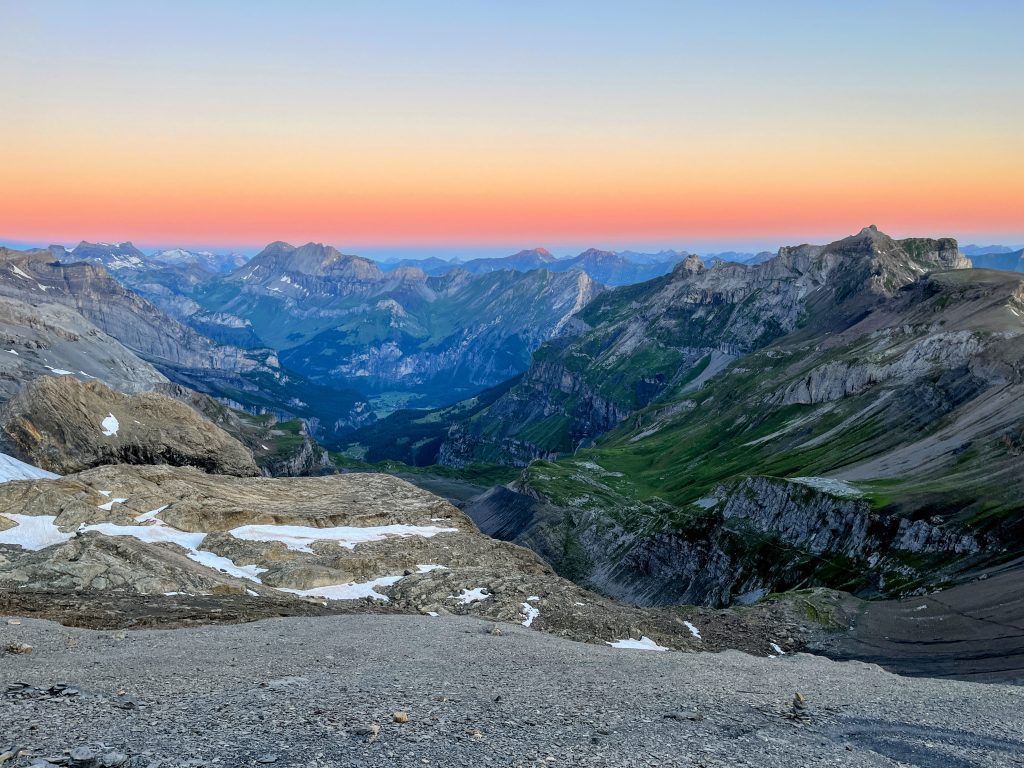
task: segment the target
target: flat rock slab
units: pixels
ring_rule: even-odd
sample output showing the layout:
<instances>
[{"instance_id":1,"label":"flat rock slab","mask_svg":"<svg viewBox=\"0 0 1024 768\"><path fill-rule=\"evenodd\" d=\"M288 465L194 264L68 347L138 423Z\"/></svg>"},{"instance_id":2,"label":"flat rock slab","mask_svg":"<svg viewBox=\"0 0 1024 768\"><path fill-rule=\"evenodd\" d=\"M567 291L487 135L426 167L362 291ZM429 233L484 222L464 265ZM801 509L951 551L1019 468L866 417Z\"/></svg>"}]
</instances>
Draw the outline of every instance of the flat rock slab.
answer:
<instances>
[{"instance_id":1,"label":"flat rock slab","mask_svg":"<svg viewBox=\"0 0 1024 768\"><path fill-rule=\"evenodd\" d=\"M168 765L382 766L581 765L620 766L889 766L907 764L929 768L1024 765L1024 688L895 676L871 665L799 655L768 659L730 652L715 655L623 650L568 641L513 626L493 635L487 623L472 618L351 615L267 620L254 623L154 631L102 632L75 629L28 618L13 626L0 619L0 647L19 641L35 646L31 656L4 656L0 665L0 715L4 739L31 752L13 763L20 768L38 758L85 746L97 754L127 753L135 766ZM75 687L77 696L51 696L47 691L56 684ZM398 711L408 713L408 722L393 722ZM796 691L807 701L794 709Z\"/></svg>"}]
</instances>

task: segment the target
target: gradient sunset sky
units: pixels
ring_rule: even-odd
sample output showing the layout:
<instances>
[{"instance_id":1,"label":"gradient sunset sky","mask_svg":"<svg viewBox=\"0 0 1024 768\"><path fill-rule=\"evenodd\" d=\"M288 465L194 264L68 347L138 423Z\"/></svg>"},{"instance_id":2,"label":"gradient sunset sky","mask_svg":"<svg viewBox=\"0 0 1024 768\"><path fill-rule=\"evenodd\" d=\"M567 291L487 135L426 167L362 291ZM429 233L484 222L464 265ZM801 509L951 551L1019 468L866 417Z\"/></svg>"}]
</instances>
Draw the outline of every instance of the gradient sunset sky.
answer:
<instances>
[{"instance_id":1,"label":"gradient sunset sky","mask_svg":"<svg viewBox=\"0 0 1024 768\"><path fill-rule=\"evenodd\" d=\"M143 247L172 245L251 249L272 240L319 241L367 254L409 250L496 251L541 245L568 251L582 246L711 249L834 239L873 223L892 234L953 235L964 241L1024 243L1024 2L933 0L682 2L531 1L219 2L212 0L108 2L0 1L0 241L29 243L130 240Z\"/></svg>"}]
</instances>

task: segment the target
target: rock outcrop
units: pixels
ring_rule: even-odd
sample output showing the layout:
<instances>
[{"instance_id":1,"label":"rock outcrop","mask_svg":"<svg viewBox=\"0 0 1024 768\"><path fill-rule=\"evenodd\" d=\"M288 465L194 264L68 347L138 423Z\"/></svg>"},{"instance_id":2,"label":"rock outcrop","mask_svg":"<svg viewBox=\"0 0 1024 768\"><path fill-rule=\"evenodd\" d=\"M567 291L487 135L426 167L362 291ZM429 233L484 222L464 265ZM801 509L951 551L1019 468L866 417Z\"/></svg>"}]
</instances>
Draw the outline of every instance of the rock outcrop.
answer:
<instances>
[{"instance_id":1,"label":"rock outcrop","mask_svg":"<svg viewBox=\"0 0 1024 768\"><path fill-rule=\"evenodd\" d=\"M83 382L70 376L40 378L29 382L10 400L0 408L0 433L8 453L15 453L30 463L55 473L68 474L104 464L166 464L197 467L209 472L246 476L259 474L252 455L243 445L183 403L152 391L127 396L94 381Z\"/></svg>"},{"instance_id":2,"label":"rock outcrop","mask_svg":"<svg viewBox=\"0 0 1024 768\"><path fill-rule=\"evenodd\" d=\"M529 550L482 535L465 514L441 499L396 478L377 474L352 474L318 478L237 478L170 466L104 466L59 479L0 483L0 592L11 590L21 601L36 593L57 603L73 593L86 614L113 595L153 596L158 603L171 594L176 601L219 595L249 600L251 615L259 615L258 601L265 599L272 614L289 612L281 603L360 606L366 610L469 615L510 622L583 640L608 641L648 636L664 646L681 649L720 647L717 640L699 641L676 614L644 612L594 594L562 578ZM733 645L771 652L760 633L748 627L732 636ZM790 648L796 641L794 628L780 635ZM723 618L741 627L749 618L735 616Z\"/></svg>"},{"instance_id":3,"label":"rock outcrop","mask_svg":"<svg viewBox=\"0 0 1024 768\"><path fill-rule=\"evenodd\" d=\"M628 603L647 606L685 604L720 606L751 602L771 593L835 580L847 588L870 594L884 590L887 580L908 583L920 577L936 578L942 563L978 553L986 543L957 524L877 514L865 500L844 495L842 483L814 478L797 481L763 477L751 477L718 487L697 506L704 512L692 526L640 532L593 510L553 505L550 501L508 488L495 489L469 503L466 510L484 532L534 548L560 572L580 583ZM650 517L673 510L653 501L623 511L625 516Z\"/></svg>"}]
</instances>

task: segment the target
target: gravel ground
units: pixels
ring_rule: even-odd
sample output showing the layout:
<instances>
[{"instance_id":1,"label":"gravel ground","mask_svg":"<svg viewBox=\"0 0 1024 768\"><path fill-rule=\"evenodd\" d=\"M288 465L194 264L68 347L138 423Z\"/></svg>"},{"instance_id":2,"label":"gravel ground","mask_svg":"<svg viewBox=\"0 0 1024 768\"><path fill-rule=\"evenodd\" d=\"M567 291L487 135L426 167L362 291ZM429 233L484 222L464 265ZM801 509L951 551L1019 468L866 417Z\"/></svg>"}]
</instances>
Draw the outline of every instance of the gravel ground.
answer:
<instances>
[{"instance_id":1,"label":"gravel ground","mask_svg":"<svg viewBox=\"0 0 1024 768\"><path fill-rule=\"evenodd\" d=\"M381 615L268 619L248 624L113 632L76 629L37 619L0 619L0 752L14 746L28 753L0 765L28 766L43 755L69 765L198 766L517 766L540 765L677 766L922 766L929 768L1024 765L1024 688L896 676L860 662L841 663L806 655L760 658L733 652L702 654L626 650L576 643L519 627L466 618ZM33 646L26 654L1 650L19 643ZM806 707L792 705L797 691L806 698ZM408 722L395 722L395 712L407 712Z\"/></svg>"}]
</instances>

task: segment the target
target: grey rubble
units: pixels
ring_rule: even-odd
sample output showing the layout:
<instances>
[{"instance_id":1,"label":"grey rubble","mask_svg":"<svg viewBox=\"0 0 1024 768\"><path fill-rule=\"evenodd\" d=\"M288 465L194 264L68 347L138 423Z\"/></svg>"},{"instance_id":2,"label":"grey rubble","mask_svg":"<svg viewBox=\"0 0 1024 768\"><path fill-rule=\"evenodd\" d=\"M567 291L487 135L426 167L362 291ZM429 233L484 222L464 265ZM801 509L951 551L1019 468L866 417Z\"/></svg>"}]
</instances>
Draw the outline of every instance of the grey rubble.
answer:
<instances>
[{"instance_id":1,"label":"grey rubble","mask_svg":"<svg viewBox=\"0 0 1024 768\"><path fill-rule=\"evenodd\" d=\"M0 622L0 645L23 641L35 646L32 654L2 658L0 690L15 682L46 689L58 682L79 691L73 696L32 695L19 688L0 699L4 737L29 753L13 762L16 768L75 747L129 754L134 766L184 765L366 766L592 765L597 766L921 766L925 768L1003 767L1024 762L1024 688L896 677L869 664L833 662L805 655L769 659L728 652L716 655L629 651L576 643L517 628L496 636L479 620L455 617L339 616L264 621L248 625L121 633L82 631L27 619L15 627ZM798 691L808 702L795 718L792 702ZM395 711L408 712L409 723L392 722Z\"/></svg>"}]
</instances>

